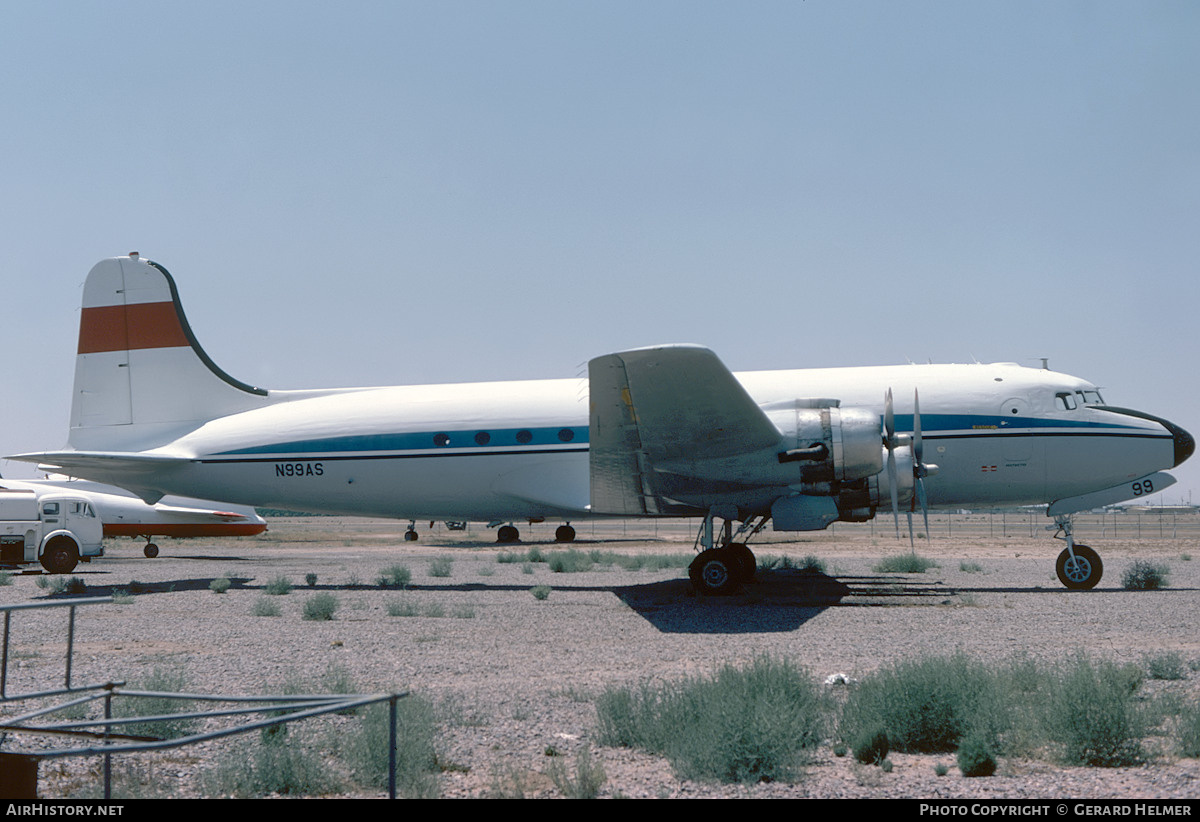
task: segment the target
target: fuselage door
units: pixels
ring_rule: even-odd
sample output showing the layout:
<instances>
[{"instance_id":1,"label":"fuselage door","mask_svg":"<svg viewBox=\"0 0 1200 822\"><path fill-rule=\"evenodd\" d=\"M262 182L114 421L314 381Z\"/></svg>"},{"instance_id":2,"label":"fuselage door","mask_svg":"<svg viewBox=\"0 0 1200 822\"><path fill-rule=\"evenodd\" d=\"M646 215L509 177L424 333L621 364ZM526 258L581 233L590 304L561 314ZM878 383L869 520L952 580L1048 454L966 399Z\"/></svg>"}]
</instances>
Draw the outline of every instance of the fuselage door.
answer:
<instances>
[{"instance_id":1,"label":"fuselage door","mask_svg":"<svg viewBox=\"0 0 1200 822\"><path fill-rule=\"evenodd\" d=\"M1003 402L1000 409L1000 430L1003 434L1002 439L1002 454L1007 462L1027 462L1032 458L1034 449L1034 437L1028 435L1031 410L1029 401L1023 398L1010 398Z\"/></svg>"}]
</instances>

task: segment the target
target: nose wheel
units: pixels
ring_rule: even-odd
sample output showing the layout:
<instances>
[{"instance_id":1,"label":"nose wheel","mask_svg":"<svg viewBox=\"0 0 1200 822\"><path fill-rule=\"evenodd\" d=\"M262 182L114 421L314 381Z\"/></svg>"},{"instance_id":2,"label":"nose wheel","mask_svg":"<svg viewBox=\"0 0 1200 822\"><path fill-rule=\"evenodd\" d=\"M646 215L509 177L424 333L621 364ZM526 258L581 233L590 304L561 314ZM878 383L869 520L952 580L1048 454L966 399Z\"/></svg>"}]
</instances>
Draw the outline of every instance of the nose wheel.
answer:
<instances>
[{"instance_id":1,"label":"nose wheel","mask_svg":"<svg viewBox=\"0 0 1200 822\"><path fill-rule=\"evenodd\" d=\"M1087 545L1074 544L1073 548L1063 549L1056 562L1056 573L1063 585L1071 590L1085 590L1093 588L1100 581L1103 571L1102 561L1097 553Z\"/></svg>"}]
</instances>

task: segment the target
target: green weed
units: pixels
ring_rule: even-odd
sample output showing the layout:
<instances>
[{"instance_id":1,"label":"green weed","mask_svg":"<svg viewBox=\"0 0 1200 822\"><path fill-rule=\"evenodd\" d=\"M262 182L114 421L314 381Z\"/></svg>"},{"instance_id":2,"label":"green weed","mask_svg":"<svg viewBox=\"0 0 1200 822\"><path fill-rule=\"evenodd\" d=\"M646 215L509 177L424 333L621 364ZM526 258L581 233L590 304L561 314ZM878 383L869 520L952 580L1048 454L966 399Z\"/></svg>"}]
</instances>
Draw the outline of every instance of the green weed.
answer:
<instances>
[{"instance_id":1,"label":"green weed","mask_svg":"<svg viewBox=\"0 0 1200 822\"><path fill-rule=\"evenodd\" d=\"M973 734L966 737L959 746L957 754L957 763L961 773L966 777L984 777L994 775L997 765L993 752L993 745L981 735Z\"/></svg>"},{"instance_id":2,"label":"green weed","mask_svg":"<svg viewBox=\"0 0 1200 822\"><path fill-rule=\"evenodd\" d=\"M281 609L278 603L265 597L261 597L255 603L252 610L252 615L260 617L276 617L281 615Z\"/></svg>"},{"instance_id":3,"label":"green weed","mask_svg":"<svg viewBox=\"0 0 1200 822\"><path fill-rule=\"evenodd\" d=\"M292 589L292 583L283 575L277 577L267 584L264 588L265 593L277 596L286 595L290 593Z\"/></svg>"},{"instance_id":4,"label":"green weed","mask_svg":"<svg viewBox=\"0 0 1200 822\"><path fill-rule=\"evenodd\" d=\"M587 553L574 549L566 551L554 551L547 555L547 564L551 571L557 573L573 573L590 571L595 563L593 558Z\"/></svg>"},{"instance_id":5,"label":"green weed","mask_svg":"<svg viewBox=\"0 0 1200 822\"><path fill-rule=\"evenodd\" d=\"M548 770L548 775L562 794L568 799L594 799L607 778L605 772L600 764L593 761L590 749L585 747L578 752L573 773L568 772L560 759L554 759Z\"/></svg>"},{"instance_id":6,"label":"green weed","mask_svg":"<svg viewBox=\"0 0 1200 822\"><path fill-rule=\"evenodd\" d=\"M967 732L976 731L994 739L1007 724L996 678L986 667L960 654L950 657L936 657L902 662L878 671L863 679L849 694L842 716L843 735L848 740L858 739L865 733L885 731L893 749L902 752L953 752Z\"/></svg>"},{"instance_id":7,"label":"green weed","mask_svg":"<svg viewBox=\"0 0 1200 822\"><path fill-rule=\"evenodd\" d=\"M1146 661L1147 674L1150 679L1157 680L1179 680L1186 679L1188 667L1180 654L1173 652L1168 652L1149 657Z\"/></svg>"},{"instance_id":8,"label":"green weed","mask_svg":"<svg viewBox=\"0 0 1200 822\"><path fill-rule=\"evenodd\" d=\"M435 744L436 738L436 723L432 705L421 697L409 696L396 701L397 732L394 742L396 746L396 781L398 794L410 798L435 798L438 791L437 774L439 767ZM345 735L344 755L354 777L363 784L382 788L388 784L389 714L388 705L374 705L362 712L356 732Z\"/></svg>"},{"instance_id":9,"label":"green weed","mask_svg":"<svg viewBox=\"0 0 1200 822\"><path fill-rule=\"evenodd\" d=\"M189 712L192 708L192 701L162 696L145 697L119 696L112 701L112 715L122 718L159 716ZM199 726L196 719L181 718L176 720L171 719L148 722L135 722L121 725L116 728L121 733L165 739L178 738L192 733ZM189 678L184 670L156 667L149 675L129 682L126 690L160 693L180 693L186 691Z\"/></svg>"},{"instance_id":10,"label":"green weed","mask_svg":"<svg viewBox=\"0 0 1200 822\"><path fill-rule=\"evenodd\" d=\"M1178 718L1176 728L1177 741L1180 755L1191 758L1200 758L1200 703L1194 702L1183 708Z\"/></svg>"},{"instance_id":11,"label":"green weed","mask_svg":"<svg viewBox=\"0 0 1200 822\"><path fill-rule=\"evenodd\" d=\"M808 753L821 739L824 723L819 692L808 674L788 663L762 658L743 668L723 666L712 677L696 678L654 689L649 687L608 689L597 698L598 738L601 744L637 747L666 756L681 778L745 783L795 779Z\"/></svg>"},{"instance_id":12,"label":"green weed","mask_svg":"<svg viewBox=\"0 0 1200 822\"><path fill-rule=\"evenodd\" d=\"M321 621L332 620L340 604L336 596L327 592L322 592L309 597L303 605L302 616L304 620L315 621Z\"/></svg>"},{"instance_id":13,"label":"green weed","mask_svg":"<svg viewBox=\"0 0 1200 822\"><path fill-rule=\"evenodd\" d=\"M1122 574L1122 587L1128 590L1155 590L1167 587L1170 571L1169 565L1161 564L1156 564L1143 560L1136 560Z\"/></svg>"},{"instance_id":14,"label":"green weed","mask_svg":"<svg viewBox=\"0 0 1200 822\"><path fill-rule=\"evenodd\" d=\"M271 726L282 730L260 735L254 742L244 738L227 750L201 778L208 795L253 798L272 796L326 796L344 791L343 783L328 766L314 739L292 739L285 725Z\"/></svg>"},{"instance_id":15,"label":"green weed","mask_svg":"<svg viewBox=\"0 0 1200 822\"><path fill-rule=\"evenodd\" d=\"M1052 741L1061 747L1063 759L1070 764L1112 767L1136 764L1144 758L1140 741L1146 730L1145 714L1135 695L1142 678L1135 666L1119 666L1107 661L1094 662L1085 655L1081 654L1057 670L1043 705L1045 727Z\"/></svg>"},{"instance_id":16,"label":"green weed","mask_svg":"<svg viewBox=\"0 0 1200 822\"><path fill-rule=\"evenodd\" d=\"M410 569L403 565L396 564L385 568L380 574L377 579L377 584L381 587L407 588L411 580L411 573Z\"/></svg>"},{"instance_id":17,"label":"green weed","mask_svg":"<svg viewBox=\"0 0 1200 822\"><path fill-rule=\"evenodd\" d=\"M938 567L937 563L933 560L913 553L886 557L872 567L876 573L923 573L928 569Z\"/></svg>"}]
</instances>

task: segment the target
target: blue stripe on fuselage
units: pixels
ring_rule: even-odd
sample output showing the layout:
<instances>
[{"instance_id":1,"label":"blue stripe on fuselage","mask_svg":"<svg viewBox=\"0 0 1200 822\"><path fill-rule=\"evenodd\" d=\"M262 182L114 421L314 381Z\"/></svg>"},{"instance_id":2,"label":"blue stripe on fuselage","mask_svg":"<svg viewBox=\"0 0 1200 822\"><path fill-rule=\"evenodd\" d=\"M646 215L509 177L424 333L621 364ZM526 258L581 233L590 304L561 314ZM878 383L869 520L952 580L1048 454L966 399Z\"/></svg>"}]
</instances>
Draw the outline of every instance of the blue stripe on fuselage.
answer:
<instances>
[{"instance_id":1,"label":"blue stripe on fuselage","mask_svg":"<svg viewBox=\"0 0 1200 822\"><path fill-rule=\"evenodd\" d=\"M548 446L574 446L585 448L588 442L588 430L586 426L557 426L553 427L455 430L449 429L443 431L353 435L283 442L218 452L212 456L249 456L280 454L297 457L314 454L335 454L346 453L423 451L447 449L457 451L464 449L491 451L500 448ZM476 439L482 433L488 436Z\"/></svg>"},{"instance_id":2,"label":"blue stripe on fuselage","mask_svg":"<svg viewBox=\"0 0 1200 822\"><path fill-rule=\"evenodd\" d=\"M541 426L524 428L476 429L352 435L288 441L217 452L209 457L261 457L294 458L335 457L339 455L420 452L424 455L436 455L440 450L455 454L516 453L527 447L543 451L548 445L570 450L586 450L589 439L587 426ZM943 414L922 414L922 426L925 438L1001 435L1074 435L1078 434L1156 436L1156 432L1137 427L1094 421L991 415ZM912 431L912 415L896 415L897 431Z\"/></svg>"}]
</instances>

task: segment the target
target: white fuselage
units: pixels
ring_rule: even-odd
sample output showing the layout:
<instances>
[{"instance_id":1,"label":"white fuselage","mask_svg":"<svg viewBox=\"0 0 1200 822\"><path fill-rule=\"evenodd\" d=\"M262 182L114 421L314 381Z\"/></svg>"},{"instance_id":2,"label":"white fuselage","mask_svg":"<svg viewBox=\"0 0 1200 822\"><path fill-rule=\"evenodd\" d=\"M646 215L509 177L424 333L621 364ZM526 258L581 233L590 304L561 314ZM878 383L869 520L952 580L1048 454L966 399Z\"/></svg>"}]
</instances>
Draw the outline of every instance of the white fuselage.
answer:
<instances>
[{"instance_id":1,"label":"white fuselage","mask_svg":"<svg viewBox=\"0 0 1200 822\"><path fill-rule=\"evenodd\" d=\"M189 460L161 471L154 484L174 493L246 504L325 512L418 519L510 520L545 517L575 520L589 515L588 382L576 379L358 389L288 400L215 419L149 452ZM885 391L893 390L898 431L911 431L913 390L919 390L925 461L939 466L925 486L932 507L1032 505L1110 488L1174 464L1172 434L1156 420L1105 410L1092 383L1058 373L1003 364L970 364L791 370L736 374L738 380L764 409L801 398L836 398L842 407L867 408L882 416Z\"/></svg>"}]
</instances>

